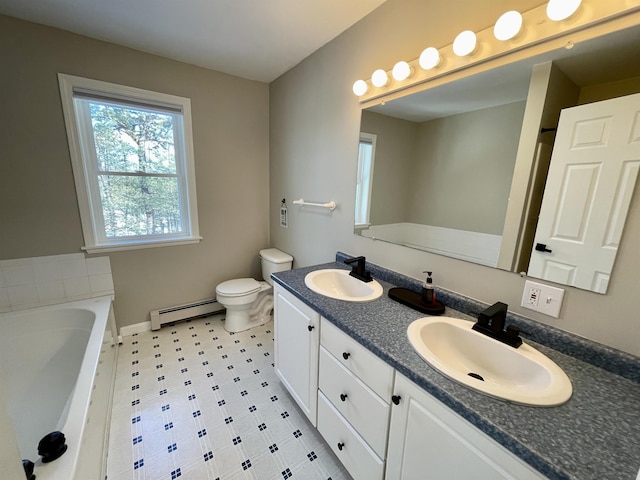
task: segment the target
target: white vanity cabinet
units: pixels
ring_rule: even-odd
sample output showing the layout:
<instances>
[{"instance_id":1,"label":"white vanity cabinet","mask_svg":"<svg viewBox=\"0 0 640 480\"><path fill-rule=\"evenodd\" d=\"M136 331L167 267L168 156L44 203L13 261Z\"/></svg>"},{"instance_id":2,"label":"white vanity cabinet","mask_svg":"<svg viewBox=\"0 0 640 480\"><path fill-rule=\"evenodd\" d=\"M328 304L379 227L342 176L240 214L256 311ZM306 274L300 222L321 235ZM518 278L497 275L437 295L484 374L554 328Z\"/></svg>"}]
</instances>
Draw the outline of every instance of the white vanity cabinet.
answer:
<instances>
[{"instance_id":1,"label":"white vanity cabinet","mask_svg":"<svg viewBox=\"0 0 640 480\"><path fill-rule=\"evenodd\" d=\"M371 480L384 478L384 469L387 445L391 397L393 389L394 369L352 339L327 320L322 317L319 364L318 421L317 428L345 467L354 478Z\"/></svg>"},{"instance_id":2,"label":"white vanity cabinet","mask_svg":"<svg viewBox=\"0 0 640 480\"><path fill-rule=\"evenodd\" d=\"M274 342L276 374L313 425L317 428L337 457L355 480L466 480L472 478L476 480L542 480L546 478L421 388L406 378L277 283L274 287L275 329Z\"/></svg>"},{"instance_id":3,"label":"white vanity cabinet","mask_svg":"<svg viewBox=\"0 0 640 480\"><path fill-rule=\"evenodd\" d=\"M277 375L312 424L316 427L317 405L318 371L318 360L320 317L318 313L298 299L279 285L274 284L274 340L275 370Z\"/></svg>"},{"instance_id":4,"label":"white vanity cabinet","mask_svg":"<svg viewBox=\"0 0 640 480\"><path fill-rule=\"evenodd\" d=\"M514 455L401 374L397 373L394 392L394 398L400 397L398 405L393 405L392 409L386 472L386 478L397 480L424 479L461 480L465 479L486 480L508 479L517 480L541 480L547 478L526 464Z\"/></svg>"}]
</instances>

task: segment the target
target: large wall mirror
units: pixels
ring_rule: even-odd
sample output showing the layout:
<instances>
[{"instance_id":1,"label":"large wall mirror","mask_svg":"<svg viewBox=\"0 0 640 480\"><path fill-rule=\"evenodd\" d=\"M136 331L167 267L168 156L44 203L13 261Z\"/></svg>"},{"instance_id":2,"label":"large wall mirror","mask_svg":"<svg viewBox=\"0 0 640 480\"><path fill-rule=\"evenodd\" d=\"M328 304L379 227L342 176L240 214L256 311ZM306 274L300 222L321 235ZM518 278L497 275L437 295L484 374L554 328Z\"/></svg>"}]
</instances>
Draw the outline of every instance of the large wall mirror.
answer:
<instances>
[{"instance_id":1,"label":"large wall mirror","mask_svg":"<svg viewBox=\"0 0 640 480\"><path fill-rule=\"evenodd\" d=\"M556 166L563 127L559 122L560 113L579 106L640 93L640 25L577 44L571 48L547 53L363 109L362 113L356 196L355 233L366 237L517 272L528 271L531 276L602 293L606 292L613 259L605 267L589 265L597 270L592 278L580 280L580 273L571 262L560 258L560 251L579 240L585 222L569 222L557 236L567 239L564 246L553 248L553 231L545 237L536 234L539 213L547 211L570 218L585 217L592 209L584 204L603 203L588 190L599 182L600 169L575 168L569 172ZM614 219L607 217L597 221L613 224L617 238L607 244L608 256L614 258L627 210L618 203L623 196L629 204L633 192L640 159L640 147L634 146L624 161L627 171L603 193L616 206ZM575 201L554 209L548 206L550 184L565 196L571 194L582 198L582 207ZM606 135L607 125L590 123L582 134ZM631 137L640 145L640 126L627 121Z\"/></svg>"}]
</instances>

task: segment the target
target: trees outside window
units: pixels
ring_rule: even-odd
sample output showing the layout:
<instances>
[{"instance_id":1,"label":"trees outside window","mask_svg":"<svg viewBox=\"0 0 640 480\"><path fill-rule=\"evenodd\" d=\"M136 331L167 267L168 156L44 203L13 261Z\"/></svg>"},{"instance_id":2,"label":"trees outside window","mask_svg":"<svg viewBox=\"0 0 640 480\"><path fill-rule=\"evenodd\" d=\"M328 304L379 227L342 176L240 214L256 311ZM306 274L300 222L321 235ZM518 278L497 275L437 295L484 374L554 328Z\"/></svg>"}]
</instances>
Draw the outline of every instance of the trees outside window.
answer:
<instances>
[{"instance_id":1,"label":"trees outside window","mask_svg":"<svg viewBox=\"0 0 640 480\"><path fill-rule=\"evenodd\" d=\"M190 117L190 103L187 99L60 74L60 84L86 245L87 251L101 251L199 241L198 235Z\"/></svg>"}]
</instances>

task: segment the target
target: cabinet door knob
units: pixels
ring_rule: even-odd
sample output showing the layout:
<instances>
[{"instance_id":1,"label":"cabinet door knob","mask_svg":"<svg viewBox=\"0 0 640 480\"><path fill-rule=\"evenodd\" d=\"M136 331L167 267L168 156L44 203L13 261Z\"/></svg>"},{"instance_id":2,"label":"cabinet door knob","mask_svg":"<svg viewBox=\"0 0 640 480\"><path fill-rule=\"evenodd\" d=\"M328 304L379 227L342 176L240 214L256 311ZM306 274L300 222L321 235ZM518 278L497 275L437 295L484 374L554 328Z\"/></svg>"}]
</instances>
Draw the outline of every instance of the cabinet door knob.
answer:
<instances>
[{"instance_id":1,"label":"cabinet door knob","mask_svg":"<svg viewBox=\"0 0 640 480\"><path fill-rule=\"evenodd\" d=\"M393 395L391 398L392 402L396 405L399 405L401 398L401 396L397 395Z\"/></svg>"},{"instance_id":2,"label":"cabinet door knob","mask_svg":"<svg viewBox=\"0 0 640 480\"><path fill-rule=\"evenodd\" d=\"M343 352L342 357L343 355L344 360L348 360L348 358L349 358L351 354L347 352Z\"/></svg>"},{"instance_id":3,"label":"cabinet door knob","mask_svg":"<svg viewBox=\"0 0 640 480\"><path fill-rule=\"evenodd\" d=\"M342 451L345 445L344 443L340 442L337 445L338 449L341 451Z\"/></svg>"},{"instance_id":4,"label":"cabinet door knob","mask_svg":"<svg viewBox=\"0 0 640 480\"><path fill-rule=\"evenodd\" d=\"M315 327L312 325L308 325L308 331L311 332Z\"/></svg>"},{"instance_id":5,"label":"cabinet door knob","mask_svg":"<svg viewBox=\"0 0 640 480\"><path fill-rule=\"evenodd\" d=\"M347 398L347 394L343 394L345 393L341 394L340 393L340 397L341 401L345 402Z\"/></svg>"}]
</instances>

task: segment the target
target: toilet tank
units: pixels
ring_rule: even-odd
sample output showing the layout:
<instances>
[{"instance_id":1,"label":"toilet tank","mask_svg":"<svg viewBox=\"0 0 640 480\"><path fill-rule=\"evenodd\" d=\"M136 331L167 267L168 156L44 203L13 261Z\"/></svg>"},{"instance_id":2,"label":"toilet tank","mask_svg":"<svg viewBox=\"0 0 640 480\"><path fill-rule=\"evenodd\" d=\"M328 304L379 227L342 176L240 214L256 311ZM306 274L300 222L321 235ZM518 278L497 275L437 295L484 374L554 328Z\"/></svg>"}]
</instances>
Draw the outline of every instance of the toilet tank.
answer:
<instances>
[{"instance_id":1,"label":"toilet tank","mask_svg":"<svg viewBox=\"0 0 640 480\"><path fill-rule=\"evenodd\" d=\"M260 254L262 267L262 274L263 278L268 284L273 285L273 281L270 277L272 273L289 270L292 268L293 257L292 256L274 248L260 250Z\"/></svg>"}]
</instances>

